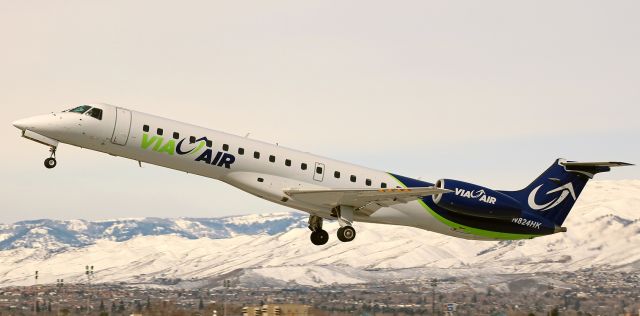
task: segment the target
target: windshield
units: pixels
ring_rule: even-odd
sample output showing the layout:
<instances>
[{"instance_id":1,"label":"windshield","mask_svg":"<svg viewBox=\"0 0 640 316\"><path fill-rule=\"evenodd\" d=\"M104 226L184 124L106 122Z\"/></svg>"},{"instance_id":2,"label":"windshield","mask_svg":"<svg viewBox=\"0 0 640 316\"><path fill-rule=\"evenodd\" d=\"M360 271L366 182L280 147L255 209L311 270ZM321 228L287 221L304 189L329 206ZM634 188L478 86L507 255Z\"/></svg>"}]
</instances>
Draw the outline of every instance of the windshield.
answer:
<instances>
[{"instance_id":1,"label":"windshield","mask_svg":"<svg viewBox=\"0 0 640 316\"><path fill-rule=\"evenodd\" d=\"M82 105L77 107L66 111L67 112L81 113L80 114L84 113L92 107L88 105Z\"/></svg>"},{"instance_id":2,"label":"windshield","mask_svg":"<svg viewBox=\"0 0 640 316\"><path fill-rule=\"evenodd\" d=\"M85 115L88 115L97 119L100 120L102 119L102 115L103 113L102 109L100 109L95 107L85 113Z\"/></svg>"}]
</instances>

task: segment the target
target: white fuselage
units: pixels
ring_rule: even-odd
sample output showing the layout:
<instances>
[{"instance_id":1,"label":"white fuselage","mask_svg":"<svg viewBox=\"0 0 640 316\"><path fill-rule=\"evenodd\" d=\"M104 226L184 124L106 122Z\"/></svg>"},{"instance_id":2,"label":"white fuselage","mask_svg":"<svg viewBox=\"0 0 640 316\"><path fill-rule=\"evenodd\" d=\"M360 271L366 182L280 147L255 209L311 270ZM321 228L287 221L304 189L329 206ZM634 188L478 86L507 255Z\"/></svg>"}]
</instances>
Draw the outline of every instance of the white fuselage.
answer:
<instances>
[{"instance_id":1,"label":"white fuselage","mask_svg":"<svg viewBox=\"0 0 640 316\"><path fill-rule=\"evenodd\" d=\"M332 189L400 187L396 179L388 173L299 151L255 140L143 113L103 104L98 104L103 111L100 121L87 115L69 112L57 113L31 118L32 121L21 123L23 130L30 130L60 142L109 154L219 180L264 199L327 219L333 219L330 207L306 203L290 198L283 191L287 189ZM465 238L473 238L467 234L459 233L438 221L421 207L417 201L382 208L370 215L354 213L354 221L410 226ZM191 142L191 137L198 139L205 137L212 142L201 141ZM208 150L211 154L202 156Z\"/></svg>"}]
</instances>

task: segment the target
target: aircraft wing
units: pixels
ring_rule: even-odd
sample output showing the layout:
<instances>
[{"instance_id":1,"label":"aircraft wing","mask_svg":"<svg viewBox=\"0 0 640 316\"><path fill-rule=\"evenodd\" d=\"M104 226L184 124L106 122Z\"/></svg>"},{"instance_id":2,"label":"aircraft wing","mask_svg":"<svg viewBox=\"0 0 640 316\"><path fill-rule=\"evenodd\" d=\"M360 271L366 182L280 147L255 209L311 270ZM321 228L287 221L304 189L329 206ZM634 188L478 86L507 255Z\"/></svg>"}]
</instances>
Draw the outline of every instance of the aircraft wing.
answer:
<instances>
[{"instance_id":1,"label":"aircraft wing","mask_svg":"<svg viewBox=\"0 0 640 316\"><path fill-rule=\"evenodd\" d=\"M284 190L284 193L296 200L307 203L332 207L340 205L347 205L352 206L358 211L365 214L370 215L382 207L390 206L395 204L406 203L427 196L443 193L451 192L450 190L433 187L414 187L412 188L367 189L328 189L306 190L292 189Z\"/></svg>"}]
</instances>

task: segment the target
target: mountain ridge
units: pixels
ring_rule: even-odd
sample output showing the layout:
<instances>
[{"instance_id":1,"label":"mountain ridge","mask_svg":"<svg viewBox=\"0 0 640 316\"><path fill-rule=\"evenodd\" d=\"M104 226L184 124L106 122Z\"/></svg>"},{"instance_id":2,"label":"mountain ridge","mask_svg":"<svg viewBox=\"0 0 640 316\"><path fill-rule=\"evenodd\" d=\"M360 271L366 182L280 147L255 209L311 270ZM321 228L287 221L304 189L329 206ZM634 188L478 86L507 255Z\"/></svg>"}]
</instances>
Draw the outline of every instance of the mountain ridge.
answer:
<instances>
[{"instance_id":1,"label":"mountain ridge","mask_svg":"<svg viewBox=\"0 0 640 316\"><path fill-rule=\"evenodd\" d=\"M229 216L217 218L195 218L191 217L165 218L150 217L133 219L119 219L92 221L84 220L57 220L45 219L21 221L11 224L0 224L0 250L7 250L21 248L45 248L50 251L56 251L64 248L89 246L102 239L118 241L122 242L140 236L178 235L188 239L194 239L206 237L215 239L232 237L238 235L254 235L264 233L272 235L297 227L304 227L305 214L300 213L281 212L266 214L253 214L238 216Z\"/></svg>"}]
</instances>

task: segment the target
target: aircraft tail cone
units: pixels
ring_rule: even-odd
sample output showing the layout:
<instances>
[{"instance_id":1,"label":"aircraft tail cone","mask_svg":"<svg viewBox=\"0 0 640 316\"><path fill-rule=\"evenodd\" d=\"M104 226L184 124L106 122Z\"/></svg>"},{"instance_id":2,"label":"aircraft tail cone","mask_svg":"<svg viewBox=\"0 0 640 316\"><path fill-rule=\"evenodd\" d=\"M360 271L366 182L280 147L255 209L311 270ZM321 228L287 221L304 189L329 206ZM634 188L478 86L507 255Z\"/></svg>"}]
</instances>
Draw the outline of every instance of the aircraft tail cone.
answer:
<instances>
[{"instance_id":1,"label":"aircraft tail cone","mask_svg":"<svg viewBox=\"0 0 640 316\"><path fill-rule=\"evenodd\" d=\"M567 228L566 227L556 226L555 225L554 232L554 233L565 232L567 231Z\"/></svg>"}]
</instances>

